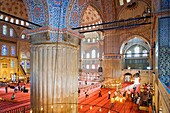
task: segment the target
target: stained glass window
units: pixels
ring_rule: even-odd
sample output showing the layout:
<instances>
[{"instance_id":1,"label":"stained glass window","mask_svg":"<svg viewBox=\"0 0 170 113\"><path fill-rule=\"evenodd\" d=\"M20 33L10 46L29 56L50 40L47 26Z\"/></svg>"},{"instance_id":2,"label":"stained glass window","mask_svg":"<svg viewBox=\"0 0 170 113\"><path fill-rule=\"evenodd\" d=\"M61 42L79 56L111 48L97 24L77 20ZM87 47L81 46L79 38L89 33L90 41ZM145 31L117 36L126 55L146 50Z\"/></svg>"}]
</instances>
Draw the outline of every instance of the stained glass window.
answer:
<instances>
[{"instance_id":1,"label":"stained glass window","mask_svg":"<svg viewBox=\"0 0 170 113\"><path fill-rule=\"evenodd\" d=\"M27 69L31 68L30 67L30 63L31 62L27 61Z\"/></svg>"},{"instance_id":2,"label":"stained glass window","mask_svg":"<svg viewBox=\"0 0 170 113\"><path fill-rule=\"evenodd\" d=\"M8 54L8 49L6 45L2 45L2 54L1 52L2 56L4 56Z\"/></svg>"},{"instance_id":3,"label":"stained glass window","mask_svg":"<svg viewBox=\"0 0 170 113\"><path fill-rule=\"evenodd\" d=\"M15 56L15 46L11 46L11 55L14 56Z\"/></svg>"},{"instance_id":4,"label":"stained glass window","mask_svg":"<svg viewBox=\"0 0 170 113\"><path fill-rule=\"evenodd\" d=\"M21 62L22 67L24 68L25 66L25 61L23 59Z\"/></svg>"},{"instance_id":5,"label":"stained glass window","mask_svg":"<svg viewBox=\"0 0 170 113\"><path fill-rule=\"evenodd\" d=\"M11 60L11 68L14 68L14 60Z\"/></svg>"}]
</instances>

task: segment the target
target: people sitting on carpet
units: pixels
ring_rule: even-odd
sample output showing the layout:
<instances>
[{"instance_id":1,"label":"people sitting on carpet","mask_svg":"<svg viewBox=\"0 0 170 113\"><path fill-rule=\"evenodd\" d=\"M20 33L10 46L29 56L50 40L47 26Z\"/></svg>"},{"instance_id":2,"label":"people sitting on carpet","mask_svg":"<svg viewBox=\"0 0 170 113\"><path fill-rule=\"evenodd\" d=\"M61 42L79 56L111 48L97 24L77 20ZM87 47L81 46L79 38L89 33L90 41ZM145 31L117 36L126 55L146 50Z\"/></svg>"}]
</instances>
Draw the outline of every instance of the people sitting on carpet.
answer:
<instances>
[{"instance_id":1,"label":"people sitting on carpet","mask_svg":"<svg viewBox=\"0 0 170 113\"><path fill-rule=\"evenodd\" d=\"M13 93L11 97L11 100L14 100L15 98L15 94Z\"/></svg>"}]
</instances>

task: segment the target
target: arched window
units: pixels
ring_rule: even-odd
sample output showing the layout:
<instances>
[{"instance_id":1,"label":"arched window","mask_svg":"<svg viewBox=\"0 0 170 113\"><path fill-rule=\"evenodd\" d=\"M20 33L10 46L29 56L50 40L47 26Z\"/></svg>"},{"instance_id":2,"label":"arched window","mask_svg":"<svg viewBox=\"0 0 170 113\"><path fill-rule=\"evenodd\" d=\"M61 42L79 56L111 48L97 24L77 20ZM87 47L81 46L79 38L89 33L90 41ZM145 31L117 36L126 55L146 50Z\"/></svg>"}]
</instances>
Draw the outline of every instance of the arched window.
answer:
<instances>
[{"instance_id":1,"label":"arched window","mask_svg":"<svg viewBox=\"0 0 170 113\"><path fill-rule=\"evenodd\" d=\"M13 30L14 29L10 28L10 37L13 37Z\"/></svg>"},{"instance_id":2,"label":"arched window","mask_svg":"<svg viewBox=\"0 0 170 113\"><path fill-rule=\"evenodd\" d=\"M21 37L21 39L25 39L25 34L22 34Z\"/></svg>"},{"instance_id":3,"label":"arched window","mask_svg":"<svg viewBox=\"0 0 170 113\"><path fill-rule=\"evenodd\" d=\"M8 21L8 17L6 15L5 20L6 21Z\"/></svg>"},{"instance_id":4,"label":"arched window","mask_svg":"<svg viewBox=\"0 0 170 113\"><path fill-rule=\"evenodd\" d=\"M99 58L99 53L97 53L97 58Z\"/></svg>"},{"instance_id":5,"label":"arched window","mask_svg":"<svg viewBox=\"0 0 170 113\"><path fill-rule=\"evenodd\" d=\"M120 5L123 5L124 4L124 0L119 0Z\"/></svg>"},{"instance_id":6,"label":"arched window","mask_svg":"<svg viewBox=\"0 0 170 113\"><path fill-rule=\"evenodd\" d=\"M30 23L26 22L26 26L29 26L29 24Z\"/></svg>"},{"instance_id":7,"label":"arched window","mask_svg":"<svg viewBox=\"0 0 170 113\"><path fill-rule=\"evenodd\" d=\"M95 69L95 65L93 63L92 68L93 69Z\"/></svg>"},{"instance_id":8,"label":"arched window","mask_svg":"<svg viewBox=\"0 0 170 113\"><path fill-rule=\"evenodd\" d=\"M14 68L14 60L11 60L11 68Z\"/></svg>"},{"instance_id":9,"label":"arched window","mask_svg":"<svg viewBox=\"0 0 170 113\"><path fill-rule=\"evenodd\" d=\"M135 57L139 57L139 47L137 45L134 49Z\"/></svg>"},{"instance_id":10,"label":"arched window","mask_svg":"<svg viewBox=\"0 0 170 113\"><path fill-rule=\"evenodd\" d=\"M15 46L11 46L11 55L14 56L15 56Z\"/></svg>"},{"instance_id":11,"label":"arched window","mask_svg":"<svg viewBox=\"0 0 170 113\"><path fill-rule=\"evenodd\" d=\"M8 49L6 45L2 45L2 54L1 52L2 56L6 56L8 53Z\"/></svg>"},{"instance_id":12,"label":"arched window","mask_svg":"<svg viewBox=\"0 0 170 113\"><path fill-rule=\"evenodd\" d=\"M87 42L90 42L90 39L87 39Z\"/></svg>"},{"instance_id":13,"label":"arched window","mask_svg":"<svg viewBox=\"0 0 170 113\"><path fill-rule=\"evenodd\" d=\"M147 57L148 56L147 51L148 50L143 50L142 53L143 53L143 57Z\"/></svg>"},{"instance_id":14,"label":"arched window","mask_svg":"<svg viewBox=\"0 0 170 113\"><path fill-rule=\"evenodd\" d=\"M92 58L96 58L96 50L92 50Z\"/></svg>"},{"instance_id":15,"label":"arched window","mask_svg":"<svg viewBox=\"0 0 170 113\"><path fill-rule=\"evenodd\" d=\"M131 51L127 51L127 57L131 57Z\"/></svg>"},{"instance_id":16,"label":"arched window","mask_svg":"<svg viewBox=\"0 0 170 113\"><path fill-rule=\"evenodd\" d=\"M7 35L7 26L5 25L3 25L3 35Z\"/></svg>"},{"instance_id":17,"label":"arched window","mask_svg":"<svg viewBox=\"0 0 170 113\"><path fill-rule=\"evenodd\" d=\"M3 19L4 16L2 15L1 14L0 19Z\"/></svg>"},{"instance_id":18,"label":"arched window","mask_svg":"<svg viewBox=\"0 0 170 113\"><path fill-rule=\"evenodd\" d=\"M14 18L11 18L10 21L12 23L14 23Z\"/></svg>"},{"instance_id":19,"label":"arched window","mask_svg":"<svg viewBox=\"0 0 170 113\"><path fill-rule=\"evenodd\" d=\"M86 53L86 58L90 58L90 53Z\"/></svg>"},{"instance_id":20,"label":"arched window","mask_svg":"<svg viewBox=\"0 0 170 113\"><path fill-rule=\"evenodd\" d=\"M86 69L89 69L90 66L88 65L86 65Z\"/></svg>"},{"instance_id":21,"label":"arched window","mask_svg":"<svg viewBox=\"0 0 170 113\"><path fill-rule=\"evenodd\" d=\"M19 24L19 20L17 18L15 22L17 24Z\"/></svg>"},{"instance_id":22,"label":"arched window","mask_svg":"<svg viewBox=\"0 0 170 113\"><path fill-rule=\"evenodd\" d=\"M93 38L93 43L95 43L95 38Z\"/></svg>"},{"instance_id":23,"label":"arched window","mask_svg":"<svg viewBox=\"0 0 170 113\"><path fill-rule=\"evenodd\" d=\"M131 0L126 0L127 3L131 2Z\"/></svg>"},{"instance_id":24,"label":"arched window","mask_svg":"<svg viewBox=\"0 0 170 113\"><path fill-rule=\"evenodd\" d=\"M21 20L21 25L24 25L24 21Z\"/></svg>"}]
</instances>

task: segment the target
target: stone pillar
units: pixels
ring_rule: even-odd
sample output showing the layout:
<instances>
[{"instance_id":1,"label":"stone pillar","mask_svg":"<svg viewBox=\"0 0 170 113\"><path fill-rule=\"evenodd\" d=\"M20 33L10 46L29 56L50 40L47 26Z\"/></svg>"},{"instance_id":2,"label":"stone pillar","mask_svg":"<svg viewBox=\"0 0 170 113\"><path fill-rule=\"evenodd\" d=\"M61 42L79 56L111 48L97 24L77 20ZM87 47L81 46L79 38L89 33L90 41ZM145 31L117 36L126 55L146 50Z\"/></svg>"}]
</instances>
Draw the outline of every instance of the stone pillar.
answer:
<instances>
[{"instance_id":1,"label":"stone pillar","mask_svg":"<svg viewBox=\"0 0 170 113\"><path fill-rule=\"evenodd\" d=\"M102 63L103 65L102 61L103 51L104 41L103 40L99 40L99 66L102 67L103 67Z\"/></svg>"},{"instance_id":2,"label":"stone pillar","mask_svg":"<svg viewBox=\"0 0 170 113\"><path fill-rule=\"evenodd\" d=\"M119 57L118 59L118 55L117 57L110 56L108 57L105 57L105 59L103 63L103 66L104 74L103 74L106 79L109 78L115 79L119 80L121 78L122 72L121 74L122 70L122 61ZM113 58L111 59L110 57L111 57Z\"/></svg>"},{"instance_id":3,"label":"stone pillar","mask_svg":"<svg viewBox=\"0 0 170 113\"><path fill-rule=\"evenodd\" d=\"M75 37L70 37L70 39L62 40L64 41L61 40L57 42L49 42L52 41L48 37L47 33L41 33L37 34L31 35L31 108L33 113L40 113L38 112L45 113L74 113L78 112L78 74L78 43L74 43L80 40L79 39ZM61 34L62 36L66 35Z\"/></svg>"}]
</instances>

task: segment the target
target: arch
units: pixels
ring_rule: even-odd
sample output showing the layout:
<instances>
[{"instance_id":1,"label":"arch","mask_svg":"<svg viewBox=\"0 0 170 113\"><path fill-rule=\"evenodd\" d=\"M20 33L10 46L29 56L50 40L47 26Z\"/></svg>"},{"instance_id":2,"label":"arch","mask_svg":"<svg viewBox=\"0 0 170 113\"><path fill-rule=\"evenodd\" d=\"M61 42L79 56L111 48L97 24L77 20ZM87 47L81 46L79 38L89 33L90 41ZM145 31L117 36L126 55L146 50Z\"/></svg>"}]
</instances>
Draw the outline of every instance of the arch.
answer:
<instances>
[{"instance_id":1,"label":"arch","mask_svg":"<svg viewBox=\"0 0 170 113\"><path fill-rule=\"evenodd\" d=\"M132 35L128 37L127 40L124 40L120 48L120 54L123 54L125 50L125 46L128 42L129 41L134 38L136 37L143 40L145 42L146 42L149 48L145 48L148 50L150 50L151 47L147 39L139 35ZM140 45L140 44L139 43L139 45ZM130 45L130 47L131 47L131 46ZM127 50L127 49L126 48L126 50Z\"/></svg>"},{"instance_id":2,"label":"arch","mask_svg":"<svg viewBox=\"0 0 170 113\"><path fill-rule=\"evenodd\" d=\"M130 73L125 73L124 76L127 75L131 75L132 77L132 74Z\"/></svg>"},{"instance_id":3,"label":"arch","mask_svg":"<svg viewBox=\"0 0 170 113\"><path fill-rule=\"evenodd\" d=\"M73 0L71 4L73 4L69 6L66 19L67 21L67 26L72 27L77 27L81 25L81 21L82 17L88 6L90 6L94 8L98 13L100 16L102 21L103 21L102 17L101 13L102 14L98 8L91 4L92 1L87 1L83 0L81 1L75 0L74 2Z\"/></svg>"},{"instance_id":4,"label":"arch","mask_svg":"<svg viewBox=\"0 0 170 113\"><path fill-rule=\"evenodd\" d=\"M83 20L84 15L88 12L85 12L91 10L89 11L94 12L92 13L99 17L98 19L97 17L97 20L92 21L94 20L90 21L91 22L87 24L97 24L94 22L98 22L103 20L102 17L102 16L98 8L95 7L95 6L91 4L87 4L82 11L79 24L80 25L84 24L83 23L84 18ZM88 14L88 16L89 16L89 15Z\"/></svg>"}]
</instances>

